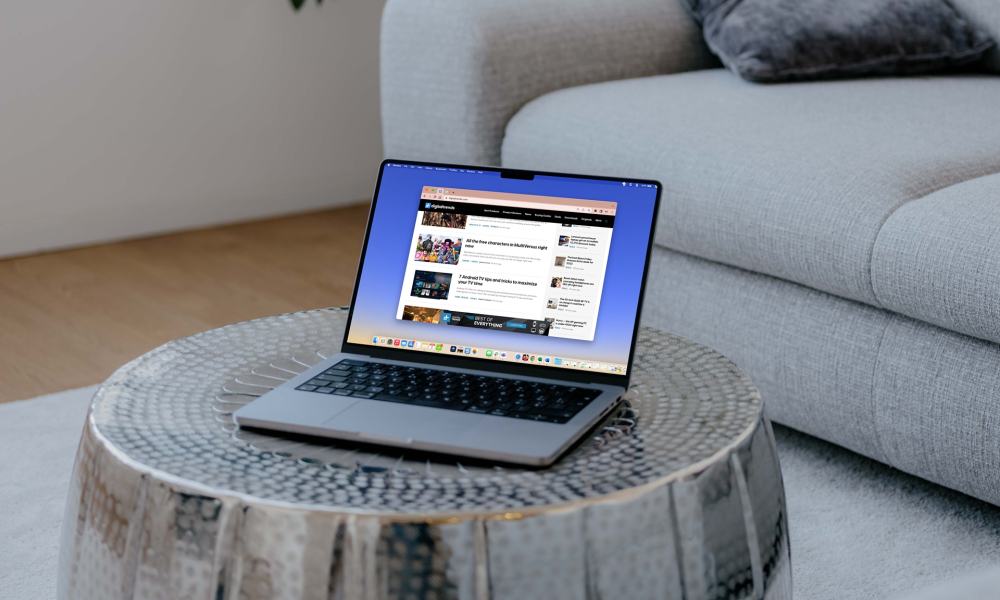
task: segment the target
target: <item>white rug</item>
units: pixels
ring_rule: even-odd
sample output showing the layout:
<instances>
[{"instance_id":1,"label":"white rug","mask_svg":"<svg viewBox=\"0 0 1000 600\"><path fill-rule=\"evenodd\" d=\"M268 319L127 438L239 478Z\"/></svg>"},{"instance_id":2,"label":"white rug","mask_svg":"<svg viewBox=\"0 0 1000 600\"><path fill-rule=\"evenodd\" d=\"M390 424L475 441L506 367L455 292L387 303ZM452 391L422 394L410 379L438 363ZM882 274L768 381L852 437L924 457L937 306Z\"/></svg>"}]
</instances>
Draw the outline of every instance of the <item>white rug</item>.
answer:
<instances>
[{"instance_id":1,"label":"white rug","mask_svg":"<svg viewBox=\"0 0 1000 600\"><path fill-rule=\"evenodd\" d=\"M775 427L789 511L794 593L797 600L838 600L904 598L946 580L982 571L1000 564L1000 508L903 473L833 445L785 428ZM1000 599L1000 590L993 596L967 595L961 599ZM960 598L956 595L941 598Z\"/></svg>"},{"instance_id":2,"label":"white rug","mask_svg":"<svg viewBox=\"0 0 1000 600\"><path fill-rule=\"evenodd\" d=\"M56 576L60 531L65 498L79 436L95 386L68 391L19 402L0 404L0 598L14 600L55 598Z\"/></svg>"},{"instance_id":3,"label":"white rug","mask_svg":"<svg viewBox=\"0 0 1000 600\"><path fill-rule=\"evenodd\" d=\"M1000 564L1000 509L906 475L836 447L786 429L776 429L789 506L795 595L798 600L853 600L903 597L946 579ZM66 490L79 434L94 387L90 387L14 403L0 404L0 599L41 599L54 597L60 526Z\"/></svg>"}]
</instances>

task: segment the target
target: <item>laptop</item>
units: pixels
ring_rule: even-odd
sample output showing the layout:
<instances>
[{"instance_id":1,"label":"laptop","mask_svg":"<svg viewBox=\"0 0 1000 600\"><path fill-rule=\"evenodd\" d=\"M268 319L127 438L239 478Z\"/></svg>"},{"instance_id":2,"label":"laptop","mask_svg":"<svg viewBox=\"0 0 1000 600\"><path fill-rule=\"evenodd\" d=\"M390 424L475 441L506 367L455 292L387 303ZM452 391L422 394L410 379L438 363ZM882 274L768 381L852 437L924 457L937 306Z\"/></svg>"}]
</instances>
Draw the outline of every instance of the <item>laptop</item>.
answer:
<instances>
[{"instance_id":1,"label":"laptop","mask_svg":"<svg viewBox=\"0 0 1000 600\"><path fill-rule=\"evenodd\" d=\"M393 160L385 160L380 167L341 351L234 412L238 425L527 466L549 466L615 408L628 388L661 185L655 181Z\"/></svg>"}]
</instances>

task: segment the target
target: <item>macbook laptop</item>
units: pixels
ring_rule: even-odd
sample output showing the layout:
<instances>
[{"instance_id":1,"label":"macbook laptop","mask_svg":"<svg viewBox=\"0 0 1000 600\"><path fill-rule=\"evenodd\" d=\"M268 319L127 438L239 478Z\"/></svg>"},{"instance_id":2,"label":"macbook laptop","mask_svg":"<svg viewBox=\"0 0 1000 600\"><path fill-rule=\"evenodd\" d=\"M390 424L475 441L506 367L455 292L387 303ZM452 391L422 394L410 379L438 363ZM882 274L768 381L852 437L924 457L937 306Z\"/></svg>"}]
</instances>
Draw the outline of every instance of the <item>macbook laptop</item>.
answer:
<instances>
[{"instance_id":1,"label":"macbook laptop","mask_svg":"<svg viewBox=\"0 0 1000 600\"><path fill-rule=\"evenodd\" d=\"M655 181L388 160L380 168L341 351L239 409L234 416L239 425L524 465L549 465L616 407L628 386L661 186ZM346 263L318 267L345 270Z\"/></svg>"}]
</instances>

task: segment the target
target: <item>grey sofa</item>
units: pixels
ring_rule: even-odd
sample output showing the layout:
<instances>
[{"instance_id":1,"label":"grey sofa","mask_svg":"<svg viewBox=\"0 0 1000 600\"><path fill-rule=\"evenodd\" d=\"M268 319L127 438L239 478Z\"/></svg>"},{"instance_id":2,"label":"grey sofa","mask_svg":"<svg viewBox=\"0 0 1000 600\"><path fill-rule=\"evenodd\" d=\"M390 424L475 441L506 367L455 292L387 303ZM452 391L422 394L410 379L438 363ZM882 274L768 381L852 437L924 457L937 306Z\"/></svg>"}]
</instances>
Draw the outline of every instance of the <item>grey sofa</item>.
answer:
<instances>
[{"instance_id":1,"label":"grey sofa","mask_svg":"<svg viewBox=\"0 0 1000 600\"><path fill-rule=\"evenodd\" d=\"M1000 77L991 74L869 79L774 85L748 84L722 68L702 42L699 29L676 0L389 0L382 22L382 98L385 153L392 157L656 178L665 184L643 324L674 331L720 350L747 370L762 391L772 420L993 505L1000 504ZM952 1L1000 42L1000 4L994 0ZM1000 72L1000 50L988 60Z\"/></svg>"}]
</instances>

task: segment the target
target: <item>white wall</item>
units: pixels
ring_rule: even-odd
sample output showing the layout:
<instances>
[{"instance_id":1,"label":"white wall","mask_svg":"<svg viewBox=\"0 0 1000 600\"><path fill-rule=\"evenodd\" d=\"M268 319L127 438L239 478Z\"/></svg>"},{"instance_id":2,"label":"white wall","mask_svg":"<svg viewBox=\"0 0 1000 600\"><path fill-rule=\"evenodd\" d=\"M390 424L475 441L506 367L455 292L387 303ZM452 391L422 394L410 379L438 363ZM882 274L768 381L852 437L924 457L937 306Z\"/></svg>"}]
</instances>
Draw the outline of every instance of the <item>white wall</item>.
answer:
<instances>
[{"instance_id":1,"label":"white wall","mask_svg":"<svg viewBox=\"0 0 1000 600\"><path fill-rule=\"evenodd\" d=\"M378 27L383 0L326 0L318 7L313 0L297 14L285 0L71 0L53 1L0 2L0 256L329 206L369 197L381 151L378 110Z\"/></svg>"}]
</instances>

